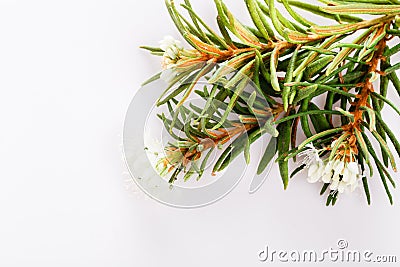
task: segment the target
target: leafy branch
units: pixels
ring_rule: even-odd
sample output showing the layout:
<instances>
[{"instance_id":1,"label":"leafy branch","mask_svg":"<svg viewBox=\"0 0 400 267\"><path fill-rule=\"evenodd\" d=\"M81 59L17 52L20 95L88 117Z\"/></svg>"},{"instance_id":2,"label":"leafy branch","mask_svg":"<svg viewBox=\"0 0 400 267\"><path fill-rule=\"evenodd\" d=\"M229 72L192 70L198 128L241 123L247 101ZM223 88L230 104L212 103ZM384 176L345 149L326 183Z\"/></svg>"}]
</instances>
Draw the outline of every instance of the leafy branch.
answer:
<instances>
[{"instance_id":1,"label":"leafy branch","mask_svg":"<svg viewBox=\"0 0 400 267\"><path fill-rule=\"evenodd\" d=\"M394 187L395 183L387 169L389 165L396 172L396 161L387 141L391 142L400 157L399 142L384 120L381 111L386 104L400 115L398 107L387 97L389 88L393 88L400 95L400 81L396 72L400 67L400 63L390 62L400 51L400 44L389 47L388 42L393 39L397 41L400 35L400 0L321 0L321 6L292 0L244 0L253 25L249 26L242 24L221 0L214 0L217 14L216 18L219 33L204 22L194 10L189 0L184 0L180 7L187 12L187 16L180 12L173 0L167 0L166 5L169 13L178 30L191 49L186 49L177 41L170 37L164 39L159 47L142 47L155 55L162 56L164 71L149 80L163 79L169 83L156 104L168 106L169 114L158 115L176 142L166 147L166 155L157 163L162 175L170 174L171 184L181 172L186 180L196 173L201 177L212 149L224 149L214 164L213 173L223 170L240 154L244 154L246 162L250 161L250 146L267 133L273 136L259 164L258 173L262 173L276 154L280 172L285 190L289 182L289 160L302 155L301 163L291 176L304 169L308 169L308 181L312 183L319 181L323 183L321 195L328 190L327 205L336 203L338 196L345 191L354 191L358 186L364 189L369 204L371 200L367 178L373 175L373 162L377 168L390 202L393 202L387 181ZM321 25L303 17L304 12L333 20L333 25ZM205 101L204 108L186 103L188 98L195 93ZM299 126L307 138L299 144L296 137ZM205 81L214 86L196 90L196 86ZM381 159L377 154L372 142L379 144L381 152ZM286 10L290 17L283 15L277 5ZM235 119L231 118L232 113L239 116Z\"/></svg>"}]
</instances>

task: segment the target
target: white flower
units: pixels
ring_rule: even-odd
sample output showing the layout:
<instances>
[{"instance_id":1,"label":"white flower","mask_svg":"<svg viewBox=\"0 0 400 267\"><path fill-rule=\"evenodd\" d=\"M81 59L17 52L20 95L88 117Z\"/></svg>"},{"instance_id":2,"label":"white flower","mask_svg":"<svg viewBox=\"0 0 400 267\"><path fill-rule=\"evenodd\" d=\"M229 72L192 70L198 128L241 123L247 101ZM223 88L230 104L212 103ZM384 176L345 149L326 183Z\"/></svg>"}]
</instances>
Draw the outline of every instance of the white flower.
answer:
<instances>
[{"instance_id":1,"label":"white flower","mask_svg":"<svg viewBox=\"0 0 400 267\"><path fill-rule=\"evenodd\" d=\"M343 173L342 174L344 167L344 162L340 160L334 160L332 163L332 169L333 173L332 180L337 181L335 180L339 181L340 177Z\"/></svg>"},{"instance_id":2,"label":"white flower","mask_svg":"<svg viewBox=\"0 0 400 267\"><path fill-rule=\"evenodd\" d=\"M330 183L332 179L333 173L333 168L334 162L332 161L327 161L329 162L325 165L324 174L321 179L323 183Z\"/></svg>"},{"instance_id":3,"label":"white flower","mask_svg":"<svg viewBox=\"0 0 400 267\"><path fill-rule=\"evenodd\" d=\"M311 183L315 183L315 182L319 181L324 174L325 167L323 162L322 160L318 160L310 164L308 171L308 176L307 181Z\"/></svg>"},{"instance_id":4,"label":"white flower","mask_svg":"<svg viewBox=\"0 0 400 267\"><path fill-rule=\"evenodd\" d=\"M336 190L340 193L342 193L346 190L353 191L358 187L360 179L362 178L362 175L360 174L359 165L356 161L350 162L344 162L340 160L333 161L329 161L333 163L327 163L331 165L331 169L333 172L332 179L330 183L330 190Z\"/></svg>"},{"instance_id":5,"label":"white flower","mask_svg":"<svg viewBox=\"0 0 400 267\"><path fill-rule=\"evenodd\" d=\"M355 162L349 162L346 167L343 171L343 181L345 181L346 183L353 184L357 179L358 174L359 176L359 168L357 163Z\"/></svg>"},{"instance_id":6,"label":"white flower","mask_svg":"<svg viewBox=\"0 0 400 267\"><path fill-rule=\"evenodd\" d=\"M180 58L180 52L184 49L181 45L180 41L176 40L171 36L165 36L164 39L159 42L160 43L160 47L164 52L162 62L162 66L164 70L161 74L160 78L168 83L170 83L173 78L176 77L176 73L175 68L177 62Z\"/></svg>"},{"instance_id":7,"label":"white flower","mask_svg":"<svg viewBox=\"0 0 400 267\"><path fill-rule=\"evenodd\" d=\"M321 161L319 154L320 150L316 149L313 145L314 144L310 143L306 145L307 149L299 154L299 156L304 156L303 162L301 163L306 165L306 168L309 168L311 164L315 163L317 161Z\"/></svg>"},{"instance_id":8,"label":"white flower","mask_svg":"<svg viewBox=\"0 0 400 267\"><path fill-rule=\"evenodd\" d=\"M344 192L346 188L346 184L342 181L341 181L334 179L333 179L330 185L330 189L336 191L336 189L339 193L343 193Z\"/></svg>"},{"instance_id":9,"label":"white flower","mask_svg":"<svg viewBox=\"0 0 400 267\"><path fill-rule=\"evenodd\" d=\"M178 49L182 49L181 43L180 41L175 39L171 36L167 35L169 36L165 36L164 39L159 42L160 44L160 48L165 51L170 47L174 46L178 48Z\"/></svg>"},{"instance_id":10,"label":"white flower","mask_svg":"<svg viewBox=\"0 0 400 267\"><path fill-rule=\"evenodd\" d=\"M160 44L160 50L161 48L164 52L164 58L167 58L171 60L177 60L179 57L179 52L184 49L183 48L180 41L176 40L171 36L165 36L164 39L159 42Z\"/></svg>"},{"instance_id":11,"label":"white flower","mask_svg":"<svg viewBox=\"0 0 400 267\"><path fill-rule=\"evenodd\" d=\"M299 154L300 155L305 156L302 162L308 170L308 175L307 182L314 183L320 181L324 183L328 183L331 190L337 190L340 194L347 190L351 192L355 190L360 184L362 177L359 164L356 160L349 162L345 161L345 158L329 160L325 159L326 160L321 159L319 155L322 149L318 150L312 144L308 144L306 150ZM331 144L331 147L335 145L336 140Z\"/></svg>"},{"instance_id":12,"label":"white flower","mask_svg":"<svg viewBox=\"0 0 400 267\"><path fill-rule=\"evenodd\" d=\"M307 181L311 183L314 183L320 180L324 173L325 166L322 160L319 156L319 152L322 151L315 148L312 143L306 145L306 150L300 153L299 152L299 156L304 156L302 163L303 164L305 164L305 168L308 168L308 176Z\"/></svg>"}]
</instances>

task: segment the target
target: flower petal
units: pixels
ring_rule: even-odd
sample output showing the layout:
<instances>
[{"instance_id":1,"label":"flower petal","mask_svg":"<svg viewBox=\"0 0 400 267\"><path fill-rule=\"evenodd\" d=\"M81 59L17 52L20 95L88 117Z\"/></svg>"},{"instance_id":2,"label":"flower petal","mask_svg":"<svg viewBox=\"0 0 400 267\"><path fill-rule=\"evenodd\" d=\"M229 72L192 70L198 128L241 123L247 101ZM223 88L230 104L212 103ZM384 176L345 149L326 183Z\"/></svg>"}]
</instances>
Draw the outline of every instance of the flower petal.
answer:
<instances>
[{"instance_id":1,"label":"flower petal","mask_svg":"<svg viewBox=\"0 0 400 267\"><path fill-rule=\"evenodd\" d=\"M330 185L330 189L333 190L337 190L339 182L340 181L332 180L331 184Z\"/></svg>"},{"instance_id":2,"label":"flower petal","mask_svg":"<svg viewBox=\"0 0 400 267\"><path fill-rule=\"evenodd\" d=\"M332 179L332 174L331 172L329 173L324 173L324 175L322 177L322 181L325 183L330 183Z\"/></svg>"},{"instance_id":3,"label":"flower petal","mask_svg":"<svg viewBox=\"0 0 400 267\"><path fill-rule=\"evenodd\" d=\"M307 180L310 183L314 183L318 181L319 180L318 171L318 166L316 165L312 165L311 167L310 165L309 174Z\"/></svg>"},{"instance_id":4,"label":"flower petal","mask_svg":"<svg viewBox=\"0 0 400 267\"><path fill-rule=\"evenodd\" d=\"M336 160L333 165L333 170L334 168L335 173L340 174L342 174L344 167L344 162L339 160Z\"/></svg>"},{"instance_id":5,"label":"flower petal","mask_svg":"<svg viewBox=\"0 0 400 267\"><path fill-rule=\"evenodd\" d=\"M339 181L338 187L337 189L339 193L343 193L345 191L346 187L346 183L345 183L341 181L340 183Z\"/></svg>"},{"instance_id":6,"label":"flower petal","mask_svg":"<svg viewBox=\"0 0 400 267\"><path fill-rule=\"evenodd\" d=\"M309 178L310 176L314 176L315 174L318 170L319 166L317 164L313 163L314 164L311 164L308 170L308 174Z\"/></svg>"},{"instance_id":7,"label":"flower petal","mask_svg":"<svg viewBox=\"0 0 400 267\"><path fill-rule=\"evenodd\" d=\"M354 174L358 174L359 172L359 167L357 162L351 162L347 164L347 168L350 172Z\"/></svg>"},{"instance_id":8,"label":"flower petal","mask_svg":"<svg viewBox=\"0 0 400 267\"><path fill-rule=\"evenodd\" d=\"M350 178L352 175L352 173L347 169L349 168L344 168L342 173L343 175L342 181L347 182L345 183L349 182Z\"/></svg>"}]
</instances>

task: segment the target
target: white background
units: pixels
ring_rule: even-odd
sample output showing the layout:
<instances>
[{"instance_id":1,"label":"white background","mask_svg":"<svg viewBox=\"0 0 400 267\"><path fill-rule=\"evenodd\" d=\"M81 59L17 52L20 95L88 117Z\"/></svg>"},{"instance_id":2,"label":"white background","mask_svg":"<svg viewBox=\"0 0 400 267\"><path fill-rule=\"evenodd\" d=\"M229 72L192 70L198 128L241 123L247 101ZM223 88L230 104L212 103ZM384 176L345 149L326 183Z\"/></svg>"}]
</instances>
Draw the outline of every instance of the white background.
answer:
<instances>
[{"instance_id":1,"label":"white background","mask_svg":"<svg viewBox=\"0 0 400 267\"><path fill-rule=\"evenodd\" d=\"M273 169L271 176L256 195L247 195L249 180L245 180L227 197L215 204L199 209L185 210L168 207L149 199L130 184L121 153L123 119L130 101L142 82L160 69L160 60L137 48L140 44L154 45L167 34L179 37L168 16L162 0L133 1L123 0L91 0L49 1L0 0L0 259L0 266L207 266L259 266L271 264L258 262L257 253L267 245L274 249L296 250L336 248L338 238L346 238L351 249L368 249L378 254L396 255L400 261L400 243L399 190L394 191L395 206L389 206L378 175L371 179L372 206L367 206L362 192L342 196L334 208L324 206L325 197L318 196L320 187L306 182L303 174L292 180L287 191L283 191L277 168ZM210 22L215 15L212 0L194 2L194 7ZM227 5L245 21L249 21L242 1L226 1ZM396 133L400 134L398 117L390 110L386 110L386 116ZM391 92L392 100L399 105L398 96Z\"/></svg>"}]
</instances>

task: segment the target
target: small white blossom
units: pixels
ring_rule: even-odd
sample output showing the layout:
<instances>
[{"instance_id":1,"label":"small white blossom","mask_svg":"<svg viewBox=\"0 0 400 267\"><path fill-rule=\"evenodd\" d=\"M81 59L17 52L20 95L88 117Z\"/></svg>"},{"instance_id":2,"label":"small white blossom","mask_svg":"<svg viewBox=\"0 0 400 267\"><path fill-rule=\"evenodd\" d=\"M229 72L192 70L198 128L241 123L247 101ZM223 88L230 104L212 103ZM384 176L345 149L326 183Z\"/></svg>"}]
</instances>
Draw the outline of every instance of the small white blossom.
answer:
<instances>
[{"instance_id":1,"label":"small white blossom","mask_svg":"<svg viewBox=\"0 0 400 267\"><path fill-rule=\"evenodd\" d=\"M334 161L328 161L326 165L325 164L324 174L321 179L323 183L330 183L332 179L333 171L334 171L333 169Z\"/></svg>"},{"instance_id":2,"label":"small white blossom","mask_svg":"<svg viewBox=\"0 0 400 267\"><path fill-rule=\"evenodd\" d=\"M162 61L162 65L164 70L161 74L160 78L168 83L170 83L173 78L176 77L176 73L175 69L176 63L180 58L180 53L183 49L183 48L180 41L176 40L171 36L165 36L164 39L159 42L160 43L160 47L164 52Z\"/></svg>"},{"instance_id":3,"label":"small white blossom","mask_svg":"<svg viewBox=\"0 0 400 267\"><path fill-rule=\"evenodd\" d=\"M322 161L321 160L319 156L319 153L321 150L316 149L313 145L312 143L306 145L306 150L300 153L299 152L299 156L304 156L304 158L302 162L302 164L305 164L307 168L311 166L310 165L318 161Z\"/></svg>"},{"instance_id":4,"label":"small white blossom","mask_svg":"<svg viewBox=\"0 0 400 267\"><path fill-rule=\"evenodd\" d=\"M183 48L180 41L175 39L171 36L165 36L164 39L159 42L160 43L160 47L163 51L167 51L169 49L167 48L175 47L180 50L183 49Z\"/></svg>"},{"instance_id":5,"label":"small white blossom","mask_svg":"<svg viewBox=\"0 0 400 267\"><path fill-rule=\"evenodd\" d=\"M164 62L166 66L170 65L179 58L180 51L184 49L183 48L180 41L176 40L171 36L165 36L164 39L159 42L160 43L160 47L164 52Z\"/></svg>"},{"instance_id":6,"label":"small white blossom","mask_svg":"<svg viewBox=\"0 0 400 267\"><path fill-rule=\"evenodd\" d=\"M298 155L305 156L302 162L308 170L308 175L307 182L314 183L319 181L321 182L330 184L329 188L343 194L346 190L353 192L358 187L363 176L361 173L360 167L357 161L346 162L342 159L324 160L320 158L319 154L321 150L316 149L312 144L307 145L308 149ZM336 140L331 144L331 147L335 145Z\"/></svg>"},{"instance_id":7,"label":"small white blossom","mask_svg":"<svg viewBox=\"0 0 400 267\"><path fill-rule=\"evenodd\" d=\"M333 170L334 170L330 187L331 190L336 190L340 193L342 193L346 190L353 191L358 187L360 178L362 176L359 172L359 166L357 162L351 162L345 163L342 161L337 160L333 165L334 166Z\"/></svg>"},{"instance_id":8,"label":"small white blossom","mask_svg":"<svg viewBox=\"0 0 400 267\"><path fill-rule=\"evenodd\" d=\"M324 164L322 160L318 160L310 164L308 170L308 176L307 181L311 183L315 183L315 182L319 181L324 174L324 170L325 168Z\"/></svg>"},{"instance_id":9,"label":"small white blossom","mask_svg":"<svg viewBox=\"0 0 400 267\"><path fill-rule=\"evenodd\" d=\"M314 183L320 180L324 173L324 164L322 160L319 156L319 152L322 151L315 148L312 143L306 145L306 150L300 153L299 152L299 156L304 156L302 163L302 165L303 163L307 169L308 167L308 179L307 177L308 182L313 183Z\"/></svg>"}]
</instances>

